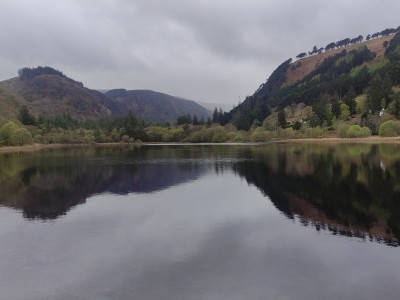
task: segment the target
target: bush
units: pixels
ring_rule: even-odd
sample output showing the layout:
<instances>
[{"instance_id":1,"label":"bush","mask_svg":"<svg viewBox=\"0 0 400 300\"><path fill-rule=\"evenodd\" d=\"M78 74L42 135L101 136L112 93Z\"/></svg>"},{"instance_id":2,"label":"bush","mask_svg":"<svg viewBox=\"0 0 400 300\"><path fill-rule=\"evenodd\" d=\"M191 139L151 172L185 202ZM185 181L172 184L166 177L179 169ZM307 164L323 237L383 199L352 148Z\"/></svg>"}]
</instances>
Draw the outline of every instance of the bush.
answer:
<instances>
[{"instance_id":1,"label":"bush","mask_svg":"<svg viewBox=\"0 0 400 300\"><path fill-rule=\"evenodd\" d=\"M318 127L311 128L307 128L305 131L305 137L308 138L318 138L322 136L323 132L323 131L320 126L316 126Z\"/></svg>"},{"instance_id":2,"label":"bush","mask_svg":"<svg viewBox=\"0 0 400 300\"><path fill-rule=\"evenodd\" d=\"M251 135L250 138L252 142L266 142L268 137L266 131L261 127L258 128L257 127Z\"/></svg>"},{"instance_id":3,"label":"bush","mask_svg":"<svg viewBox=\"0 0 400 300\"><path fill-rule=\"evenodd\" d=\"M4 125L0 127L0 145L11 146L17 146L21 145L32 144L33 143L33 139L31 134L28 130L24 128L20 128L14 123L10 121L10 122L5 123Z\"/></svg>"},{"instance_id":4,"label":"bush","mask_svg":"<svg viewBox=\"0 0 400 300\"><path fill-rule=\"evenodd\" d=\"M19 128L15 131L15 135L14 140L15 145L24 145L31 144L33 143L33 139L31 133L27 130L24 128Z\"/></svg>"},{"instance_id":5,"label":"bush","mask_svg":"<svg viewBox=\"0 0 400 300\"><path fill-rule=\"evenodd\" d=\"M358 138L367 137L371 135L371 130L367 127L362 127L358 125L353 125L349 127L346 133L346 137L351 138Z\"/></svg>"},{"instance_id":6,"label":"bush","mask_svg":"<svg viewBox=\"0 0 400 300\"><path fill-rule=\"evenodd\" d=\"M0 144L2 144L8 146L12 146L18 144L16 143L15 134L18 128L16 124L10 121L6 123L0 128Z\"/></svg>"},{"instance_id":7,"label":"bush","mask_svg":"<svg viewBox=\"0 0 400 300\"><path fill-rule=\"evenodd\" d=\"M399 136L400 134L400 121L390 120L388 120L380 125L379 130L379 136L388 137Z\"/></svg>"},{"instance_id":8,"label":"bush","mask_svg":"<svg viewBox=\"0 0 400 300\"><path fill-rule=\"evenodd\" d=\"M212 136L212 140L210 140L214 143L222 143L227 141L227 134L225 128L221 127L216 127L216 128Z\"/></svg>"}]
</instances>

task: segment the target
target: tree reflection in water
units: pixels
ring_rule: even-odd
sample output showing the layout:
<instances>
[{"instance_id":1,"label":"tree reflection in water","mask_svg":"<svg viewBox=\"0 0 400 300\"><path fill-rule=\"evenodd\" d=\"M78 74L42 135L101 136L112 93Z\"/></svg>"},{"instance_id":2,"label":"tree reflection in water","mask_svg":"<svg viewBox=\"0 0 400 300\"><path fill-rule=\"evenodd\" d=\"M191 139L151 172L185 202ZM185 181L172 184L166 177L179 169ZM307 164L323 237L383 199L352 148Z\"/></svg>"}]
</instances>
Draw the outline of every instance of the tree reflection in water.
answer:
<instances>
[{"instance_id":1,"label":"tree reflection in water","mask_svg":"<svg viewBox=\"0 0 400 300\"><path fill-rule=\"evenodd\" d=\"M55 219L67 213L72 207L84 203L89 196L102 193L124 194L131 193L151 193L197 179L209 172L215 172L223 176L224 172L234 172L256 187L272 201L274 205L288 217L305 226L311 226L318 230L328 230L334 234L369 239L398 247L400 238L400 145L392 144L323 144L283 143L263 145L230 145L162 146L58 149L38 152L0 155L0 204L20 210L27 219Z\"/></svg>"}]
</instances>

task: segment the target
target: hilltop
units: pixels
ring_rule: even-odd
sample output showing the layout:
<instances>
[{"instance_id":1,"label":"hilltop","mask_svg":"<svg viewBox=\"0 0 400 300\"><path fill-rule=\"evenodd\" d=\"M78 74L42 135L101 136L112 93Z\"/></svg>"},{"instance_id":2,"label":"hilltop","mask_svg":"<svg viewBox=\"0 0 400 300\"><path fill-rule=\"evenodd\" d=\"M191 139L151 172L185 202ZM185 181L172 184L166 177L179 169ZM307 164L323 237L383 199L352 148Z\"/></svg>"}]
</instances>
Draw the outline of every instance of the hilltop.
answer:
<instances>
[{"instance_id":1,"label":"hilltop","mask_svg":"<svg viewBox=\"0 0 400 300\"><path fill-rule=\"evenodd\" d=\"M30 69L26 68L21 70L18 77L0 82L0 104L3 108L7 108L7 112L1 110L1 117L12 120L16 118L22 105L26 105L35 116L57 116L67 114L72 118L78 120L93 119L109 117L121 113L115 103L100 92L86 88L81 83L69 78L60 72L48 67L46 68L39 67L35 69Z\"/></svg>"},{"instance_id":2,"label":"hilltop","mask_svg":"<svg viewBox=\"0 0 400 300\"><path fill-rule=\"evenodd\" d=\"M350 45L344 48L338 48L321 53L322 54L315 55L300 59L290 64L289 68L287 70L285 83L292 84L302 79L311 72L326 59L339 53L344 49L348 52L353 50L357 50L361 45L365 45L371 52L376 54L375 58L369 63L372 64L382 61L385 57L384 56L386 48L383 46L385 42L389 42L393 39L393 35L380 37L372 40L365 41L362 43Z\"/></svg>"}]
</instances>

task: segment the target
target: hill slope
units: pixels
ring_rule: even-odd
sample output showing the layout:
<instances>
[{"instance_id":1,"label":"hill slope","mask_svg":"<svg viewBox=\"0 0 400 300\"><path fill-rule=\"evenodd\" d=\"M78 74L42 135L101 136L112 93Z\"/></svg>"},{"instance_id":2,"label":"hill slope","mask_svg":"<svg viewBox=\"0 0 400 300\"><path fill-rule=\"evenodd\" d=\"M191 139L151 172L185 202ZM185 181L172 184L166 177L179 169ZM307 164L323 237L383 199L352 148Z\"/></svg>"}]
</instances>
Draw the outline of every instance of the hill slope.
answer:
<instances>
[{"instance_id":1,"label":"hill slope","mask_svg":"<svg viewBox=\"0 0 400 300\"><path fill-rule=\"evenodd\" d=\"M376 54L376 56L373 61L375 63L383 60L386 48L383 45L385 41L391 42L393 36L385 36L375 39L363 42L362 44L356 44L348 46L344 48L339 48L335 49L316 55L301 59L290 64L286 74L286 83L291 84L303 79L307 75L311 72L320 64L326 59L341 52L345 48L347 52L355 50L361 46L359 45L364 45L372 52Z\"/></svg>"},{"instance_id":2,"label":"hill slope","mask_svg":"<svg viewBox=\"0 0 400 300\"><path fill-rule=\"evenodd\" d=\"M175 123L179 116L190 114L199 118L206 118L211 114L208 110L193 101L175 97L161 93L143 90L127 91L123 89L109 91L104 93L84 87L82 83L69 78L60 72L49 67L40 67L32 69L26 68L20 70L18 77L0 82L0 121L11 120L16 122L21 106L27 106L32 114L36 116L61 116L67 114L73 119L81 121L91 119L107 118L126 114L129 110L138 117L148 122L159 123Z\"/></svg>"},{"instance_id":3,"label":"hill slope","mask_svg":"<svg viewBox=\"0 0 400 300\"><path fill-rule=\"evenodd\" d=\"M148 90L132 90L128 91L124 89L115 89L107 92L104 94L114 101L121 111L126 112L130 110L137 116L147 122L158 123L174 123L179 116L190 114L191 116L195 115L199 118L206 118L211 115L208 110L193 101L180 98L161 93Z\"/></svg>"},{"instance_id":4,"label":"hill slope","mask_svg":"<svg viewBox=\"0 0 400 300\"><path fill-rule=\"evenodd\" d=\"M20 105L27 105L34 115L55 116L64 114L68 114L73 118L78 120L93 119L103 117L109 117L120 112L113 101L97 91L85 88L82 83L73 80L63 75L55 74L41 74L28 78L18 77L0 82L1 100L2 105L7 102L14 100L14 105L8 105L10 111L4 116L12 119L12 115L16 116Z\"/></svg>"},{"instance_id":5,"label":"hill slope","mask_svg":"<svg viewBox=\"0 0 400 300\"><path fill-rule=\"evenodd\" d=\"M396 88L400 83L400 33L398 28L396 35L389 35L345 47L338 46L333 50L311 56L292 63L291 59L284 62L274 71L266 82L260 86L258 90L241 104L222 117L221 123L233 122L240 129L249 130L254 121L262 121L272 113L282 110L290 105L300 105L309 107L306 119L300 118L296 121L307 122L314 118L313 126L332 124L333 116L348 121L347 117L341 115L341 104L347 105L351 119L358 118L354 123L367 126L375 133L380 122L376 116L383 110L387 109L391 114L400 116L400 111L394 101L400 101ZM283 114L282 123L275 126L285 126ZM356 97L361 98L363 103L357 103Z\"/></svg>"}]
</instances>

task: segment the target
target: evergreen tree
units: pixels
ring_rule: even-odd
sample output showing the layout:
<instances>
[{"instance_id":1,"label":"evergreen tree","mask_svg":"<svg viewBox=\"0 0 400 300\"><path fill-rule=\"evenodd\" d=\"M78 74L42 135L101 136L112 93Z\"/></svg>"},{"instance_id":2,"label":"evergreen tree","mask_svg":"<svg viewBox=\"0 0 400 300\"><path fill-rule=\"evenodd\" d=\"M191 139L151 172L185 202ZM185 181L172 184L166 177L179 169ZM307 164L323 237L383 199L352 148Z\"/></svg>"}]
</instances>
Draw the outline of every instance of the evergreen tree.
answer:
<instances>
[{"instance_id":1,"label":"evergreen tree","mask_svg":"<svg viewBox=\"0 0 400 300\"><path fill-rule=\"evenodd\" d=\"M337 119L338 119L341 113L340 105L338 99L339 98L334 97L332 104L332 113L336 118Z\"/></svg>"},{"instance_id":2,"label":"evergreen tree","mask_svg":"<svg viewBox=\"0 0 400 300\"><path fill-rule=\"evenodd\" d=\"M355 99L356 95L355 91L353 87L351 87L346 94L344 98L344 103L348 105L350 112L351 116L352 115L356 114L356 106L357 104Z\"/></svg>"},{"instance_id":3,"label":"evergreen tree","mask_svg":"<svg viewBox=\"0 0 400 300\"><path fill-rule=\"evenodd\" d=\"M389 97L392 93L390 80L387 75L384 79L377 73L371 81L368 92L368 101L369 109L374 113L379 112L383 108L384 108L383 104L387 104Z\"/></svg>"},{"instance_id":4,"label":"evergreen tree","mask_svg":"<svg viewBox=\"0 0 400 300\"><path fill-rule=\"evenodd\" d=\"M281 109L278 113L278 124L282 129L286 128L287 123L286 119L286 115L284 109Z\"/></svg>"},{"instance_id":5,"label":"evergreen tree","mask_svg":"<svg viewBox=\"0 0 400 300\"><path fill-rule=\"evenodd\" d=\"M21 123L25 125L34 125L36 124L36 120L34 116L31 114L30 114L28 109L25 105L21 107L18 118Z\"/></svg>"},{"instance_id":6,"label":"evergreen tree","mask_svg":"<svg viewBox=\"0 0 400 300\"><path fill-rule=\"evenodd\" d=\"M215 108L212 115L212 121L213 123L217 123L218 121L218 119L219 115L218 110L216 106Z\"/></svg>"}]
</instances>

